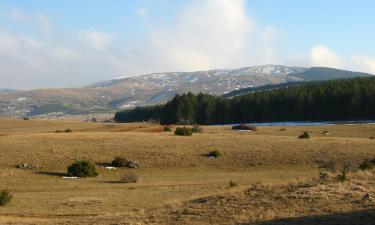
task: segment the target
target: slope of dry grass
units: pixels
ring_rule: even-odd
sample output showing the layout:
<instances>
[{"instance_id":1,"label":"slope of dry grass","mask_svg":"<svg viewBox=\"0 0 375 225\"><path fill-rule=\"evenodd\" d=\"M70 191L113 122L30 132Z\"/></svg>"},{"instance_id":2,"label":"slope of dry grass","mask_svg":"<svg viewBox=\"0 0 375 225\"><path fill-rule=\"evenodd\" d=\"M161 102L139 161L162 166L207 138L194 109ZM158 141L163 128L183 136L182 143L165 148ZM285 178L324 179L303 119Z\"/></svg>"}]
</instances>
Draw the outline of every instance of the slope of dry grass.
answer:
<instances>
[{"instance_id":1,"label":"slope of dry grass","mask_svg":"<svg viewBox=\"0 0 375 225\"><path fill-rule=\"evenodd\" d=\"M280 131L280 127L260 127L257 132L234 132L227 126L203 127L205 132L188 137L177 137L171 132L162 132L162 126L149 124L117 124L85 123L77 121L55 121L0 119L0 189L8 187L14 192L14 198L10 205L0 208L0 224L217 224L249 224L254 223L283 224L285 218L292 223L292 218L309 219L322 216L374 209L374 204L359 204L358 201L365 192L374 196L374 172L351 174L352 179L345 184L333 183L308 186L302 184L317 176L316 160L329 159L339 164L345 161L350 161L355 165L363 159L375 157L375 141L368 138L375 135L375 125L287 127L285 131ZM118 181L126 169L108 170L100 166L110 162L116 155L141 162L145 167L134 170L140 177L139 183L129 184L122 184ZM77 159L88 159L98 163L99 177L74 180L62 179L66 171L66 167ZM44 166L39 170L23 170L15 168L16 164L26 162ZM212 150L220 150L224 155L215 159L209 159L203 155ZM296 138L304 130L312 131L311 140L301 140ZM71 128L73 133L55 133L56 130L63 130ZM239 185L231 189L227 183L232 180ZM325 130L329 131L331 135L322 135Z\"/></svg>"}]
</instances>

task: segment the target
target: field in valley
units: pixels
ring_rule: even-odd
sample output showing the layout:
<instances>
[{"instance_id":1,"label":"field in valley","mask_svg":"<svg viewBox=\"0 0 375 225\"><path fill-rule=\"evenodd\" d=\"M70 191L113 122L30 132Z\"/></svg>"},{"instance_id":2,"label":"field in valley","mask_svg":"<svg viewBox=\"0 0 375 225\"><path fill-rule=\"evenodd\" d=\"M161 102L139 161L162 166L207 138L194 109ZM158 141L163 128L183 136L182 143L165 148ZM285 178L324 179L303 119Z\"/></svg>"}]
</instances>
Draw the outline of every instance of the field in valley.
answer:
<instances>
[{"instance_id":1,"label":"field in valley","mask_svg":"<svg viewBox=\"0 0 375 225\"><path fill-rule=\"evenodd\" d=\"M10 204L0 208L0 224L244 224L375 224L375 200L363 199L366 194L375 197L375 170L349 172L349 180L342 183L334 181L319 183L317 161L333 161L339 169L344 162L350 162L354 169L365 159L375 159L375 138L375 125L349 125L281 127L277 126L259 127L257 132L233 132L229 126L203 126L204 132L190 137L179 137L170 132L164 132L162 126L154 124L126 124L94 123L75 121L63 121L0 119L0 189L9 188L14 196ZM86 159L96 163L100 174L95 178L65 179L67 166L79 159ZM117 156L141 162L143 168L109 170L104 167ZM130 169L139 175L139 182L130 184L119 183L121 175ZM41 169L21 169L14 167L22 162L40 165ZM204 155L214 150L220 151L223 155L213 160ZM304 131L311 131L311 138L302 140L297 138ZM228 186L230 181L236 183L235 187ZM70 129L72 133L58 132Z\"/></svg>"}]
</instances>

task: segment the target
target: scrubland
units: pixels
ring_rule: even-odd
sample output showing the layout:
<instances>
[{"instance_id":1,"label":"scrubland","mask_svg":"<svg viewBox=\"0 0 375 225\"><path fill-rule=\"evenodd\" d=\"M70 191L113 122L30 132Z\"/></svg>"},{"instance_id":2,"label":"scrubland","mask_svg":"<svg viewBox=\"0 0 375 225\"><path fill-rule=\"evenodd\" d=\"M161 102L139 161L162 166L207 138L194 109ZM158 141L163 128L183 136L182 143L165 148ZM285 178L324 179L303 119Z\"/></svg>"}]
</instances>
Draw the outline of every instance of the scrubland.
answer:
<instances>
[{"instance_id":1,"label":"scrubland","mask_svg":"<svg viewBox=\"0 0 375 225\"><path fill-rule=\"evenodd\" d=\"M0 189L10 189L14 197L8 205L0 207L0 224L275 224L375 224L375 200L363 199L366 194L375 197L375 170L357 171L358 164L364 160L375 158L375 139L370 139L375 133L375 125L346 125L281 127L277 126L258 127L257 131L240 132L231 130L231 126L203 126L203 132L187 137L174 135L175 125L170 132L165 132L164 127L154 124L126 124L94 123L75 121L63 121L0 119ZM344 163L350 163L352 167L346 182L337 182L333 177L324 183L318 179L319 171L316 164L321 161L334 162L338 171ZM92 178L63 179L70 164L81 159L95 162L100 175ZM136 169L121 168L110 170L104 168L117 156L140 162L144 166ZM137 183L122 183L121 178L125 172L133 171L138 177ZM21 163L31 163L40 169L21 169L14 167ZM206 157L209 151L219 151L222 156L215 158ZM310 131L310 139L297 139L303 131ZM69 128L73 132L62 132ZM229 181L236 184L231 187Z\"/></svg>"}]
</instances>

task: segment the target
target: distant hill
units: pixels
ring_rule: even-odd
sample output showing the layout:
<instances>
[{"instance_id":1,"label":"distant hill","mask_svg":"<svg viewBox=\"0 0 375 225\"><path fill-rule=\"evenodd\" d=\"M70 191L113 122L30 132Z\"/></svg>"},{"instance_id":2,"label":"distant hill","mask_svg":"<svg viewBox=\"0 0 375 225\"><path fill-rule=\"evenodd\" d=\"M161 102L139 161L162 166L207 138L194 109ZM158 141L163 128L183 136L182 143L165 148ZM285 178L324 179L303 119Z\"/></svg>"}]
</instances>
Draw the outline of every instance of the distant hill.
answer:
<instances>
[{"instance_id":1,"label":"distant hill","mask_svg":"<svg viewBox=\"0 0 375 225\"><path fill-rule=\"evenodd\" d=\"M170 101L164 105L139 108L117 112L115 116L115 120L121 122L132 122L153 120L160 121L161 124L222 124L266 122L301 121L346 121L375 120L375 77L364 77L362 78L352 78L324 81L306 82L305 84L291 87L287 87L246 94L231 98L226 98L203 94L195 95L191 93L176 96Z\"/></svg>"},{"instance_id":2,"label":"distant hill","mask_svg":"<svg viewBox=\"0 0 375 225\"><path fill-rule=\"evenodd\" d=\"M266 65L233 69L222 69L205 71L187 72L156 73L130 77L120 77L97 83L81 88L65 88L43 89L28 91L0 93L0 115L11 116L30 116L41 115L48 116L55 115L101 113L113 113L118 110L132 108L136 106L142 106L160 104L166 103L176 95L189 92L196 93L202 92L218 96L242 89L247 88L256 88L267 85L287 84L291 83L343 78L370 76L370 74L353 72L328 68L313 68L291 67L279 65Z\"/></svg>"},{"instance_id":3,"label":"distant hill","mask_svg":"<svg viewBox=\"0 0 375 225\"><path fill-rule=\"evenodd\" d=\"M368 77L373 75L366 73L348 71L323 67L314 67L306 70L295 76L302 77L305 81L292 82L277 84L270 84L258 87L250 87L232 91L223 95L225 97L232 97L258 91L263 91L282 88L287 87L291 87L300 86L312 81L334 80L339 79L344 79L358 77Z\"/></svg>"},{"instance_id":4,"label":"distant hill","mask_svg":"<svg viewBox=\"0 0 375 225\"><path fill-rule=\"evenodd\" d=\"M0 89L0 94L8 94L20 92L22 91L11 89Z\"/></svg>"}]
</instances>

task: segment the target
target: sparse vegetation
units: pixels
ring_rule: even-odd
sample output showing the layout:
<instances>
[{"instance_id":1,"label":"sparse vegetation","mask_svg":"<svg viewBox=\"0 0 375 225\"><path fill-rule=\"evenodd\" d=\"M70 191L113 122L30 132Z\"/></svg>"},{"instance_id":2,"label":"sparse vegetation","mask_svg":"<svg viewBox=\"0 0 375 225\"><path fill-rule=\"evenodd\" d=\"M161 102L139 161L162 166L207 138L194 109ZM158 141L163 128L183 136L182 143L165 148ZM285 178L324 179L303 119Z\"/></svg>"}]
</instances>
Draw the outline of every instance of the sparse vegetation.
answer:
<instances>
[{"instance_id":1,"label":"sparse vegetation","mask_svg":"<svg viewBox=\"0 0 375 225\"><path fill-rule=\"evenodd\" d=\"M72 133L72 130L69 128L64 131L66 133Z\"/></svg>"},{"instance_id":2,"label":"sparse vegetation","mask_svg":"<svg viewBox=\"0 0 375 225\"><path fill-rule=\"evenodd\" d=\"M370 160L366 159L364 160L359 164L358 169L363 170L371 170L373 167L373 165Z\"/></svg>"},{"instance_id":3,"label":"sparse vegetation","mask_svg":"<svg viewBox=\"0 0 375 225\"><path fill-rule=\"evenodd\" d=\"M5 190L0 191L0 206L4 206L9 203L10 203L11 199L12 201L13 196L9 190L5 189Z\"/></svg>"},{"instance_id":4,"label":"sparse vegetation","mask_svg":"<svg viewBox=\"0 0 375 225\"><path fill-rule=\"evenodd\" d=\"M211 151L208 153L208 157L212 158L216 158L221 156L222 154L220 151L216 150L215 151Z\"/></svg>"},{"instance_id":5,"label":"sparse vegetation","mask_svg":"<svg viewBox=\"0 0 375 225\"><path fill-rule=\"evenodd\" d=\"M253 131L257 131L257 127L245 124L240 124L242 125L238 125L232 126L232 130L244 130Z\"/></svg>"},{"instance_id":6,"label":"sparse vegetation","mask_svg":"<svg viewBox=\"0 0 375 225\"><path fill-rule=\"evenodd\" d=\"M163 131L168 132L172 131L172 128L169 126L164 126Z\"/></svg>"},{"instance_id":7,"label":"sparse vegetation","mask_svg":"<svg viewBox=\"0 0 375 225\"><path fill-rule=\"evenodd\" d=\"M175 134L175 135L180 136L192 136L193 132L191 128L183 127L178 127L177 129L176 127Z\"/></svg>"},{"instance_id":8,"label":"sparse vegetation","mask_svg":"<svg viewBox=\"0 0 375 225\"><path fill-rule=\"evenodd\" d=\"M236 183L231 180L229 182L229 187L232 188L238 186L237 183Z\"/></svg>"},{"instance_id":9,"label":"sparse vegetation","mask_svg":"<svg viewBox=\"0 0 375 225\"><path fill-rule=\"evenodd\" d=\"M346 162L342 167L342 169L341 169L339 174L337 176L337 180L343 183L344 181L348 180L347 174L349 173L351 165L350 163Z\"/></svg>"},{"instance_id":10,"label":"sparse vegetation","mask_svg":"<svg viewBox=\"0 0 375 225\"><path fill-rule=\"evenodd\" d=\"M77 161L68 167L68 174L72 176L83 177L94 177L98 175L98 173L95 166L92 162L83 160L78 160L80 161Z\"/></svg>"},{"instance_id":11,"label":"sparse vegetation","mask_svg":"<svg viewBox=\"0 0 375 225\"><path fill-rule=\"evenodd\" d=\"M308 131L303 131L303 133L297 138L302 139L309 139L310 137L310 135Z\"/></svg>"},{"instance_id":12,"label":"sparse vegetation","mask_svg":"<svg viewBox=\"0 0 375 225\"><path fill-rule=\"evenodd\" d=\"M286 128L280 128L279 131L286 131Z\"/></svg>"},{"instance_id":13,"label":"sparse vegetation","mask_svg":"<svg viewBox=\"0 0 375 225\"><path fill-rule=\"evenodd\" d=\"M136 173L129 171L125 173L121 176L121 182L124 183L137 183L139 178L139 177Z\"/></svg>"},{"instance_id":14,"label":"sparse vegetation","mask_svg":"<svg viewBox=\"0 0 375 225\"><path fill-rule=\"evenodd\" d=\"M202 127L198 125L194 125L192 128L192 132L195 133L203 133L203 128Z\"/></svg>"}]
</instances>

